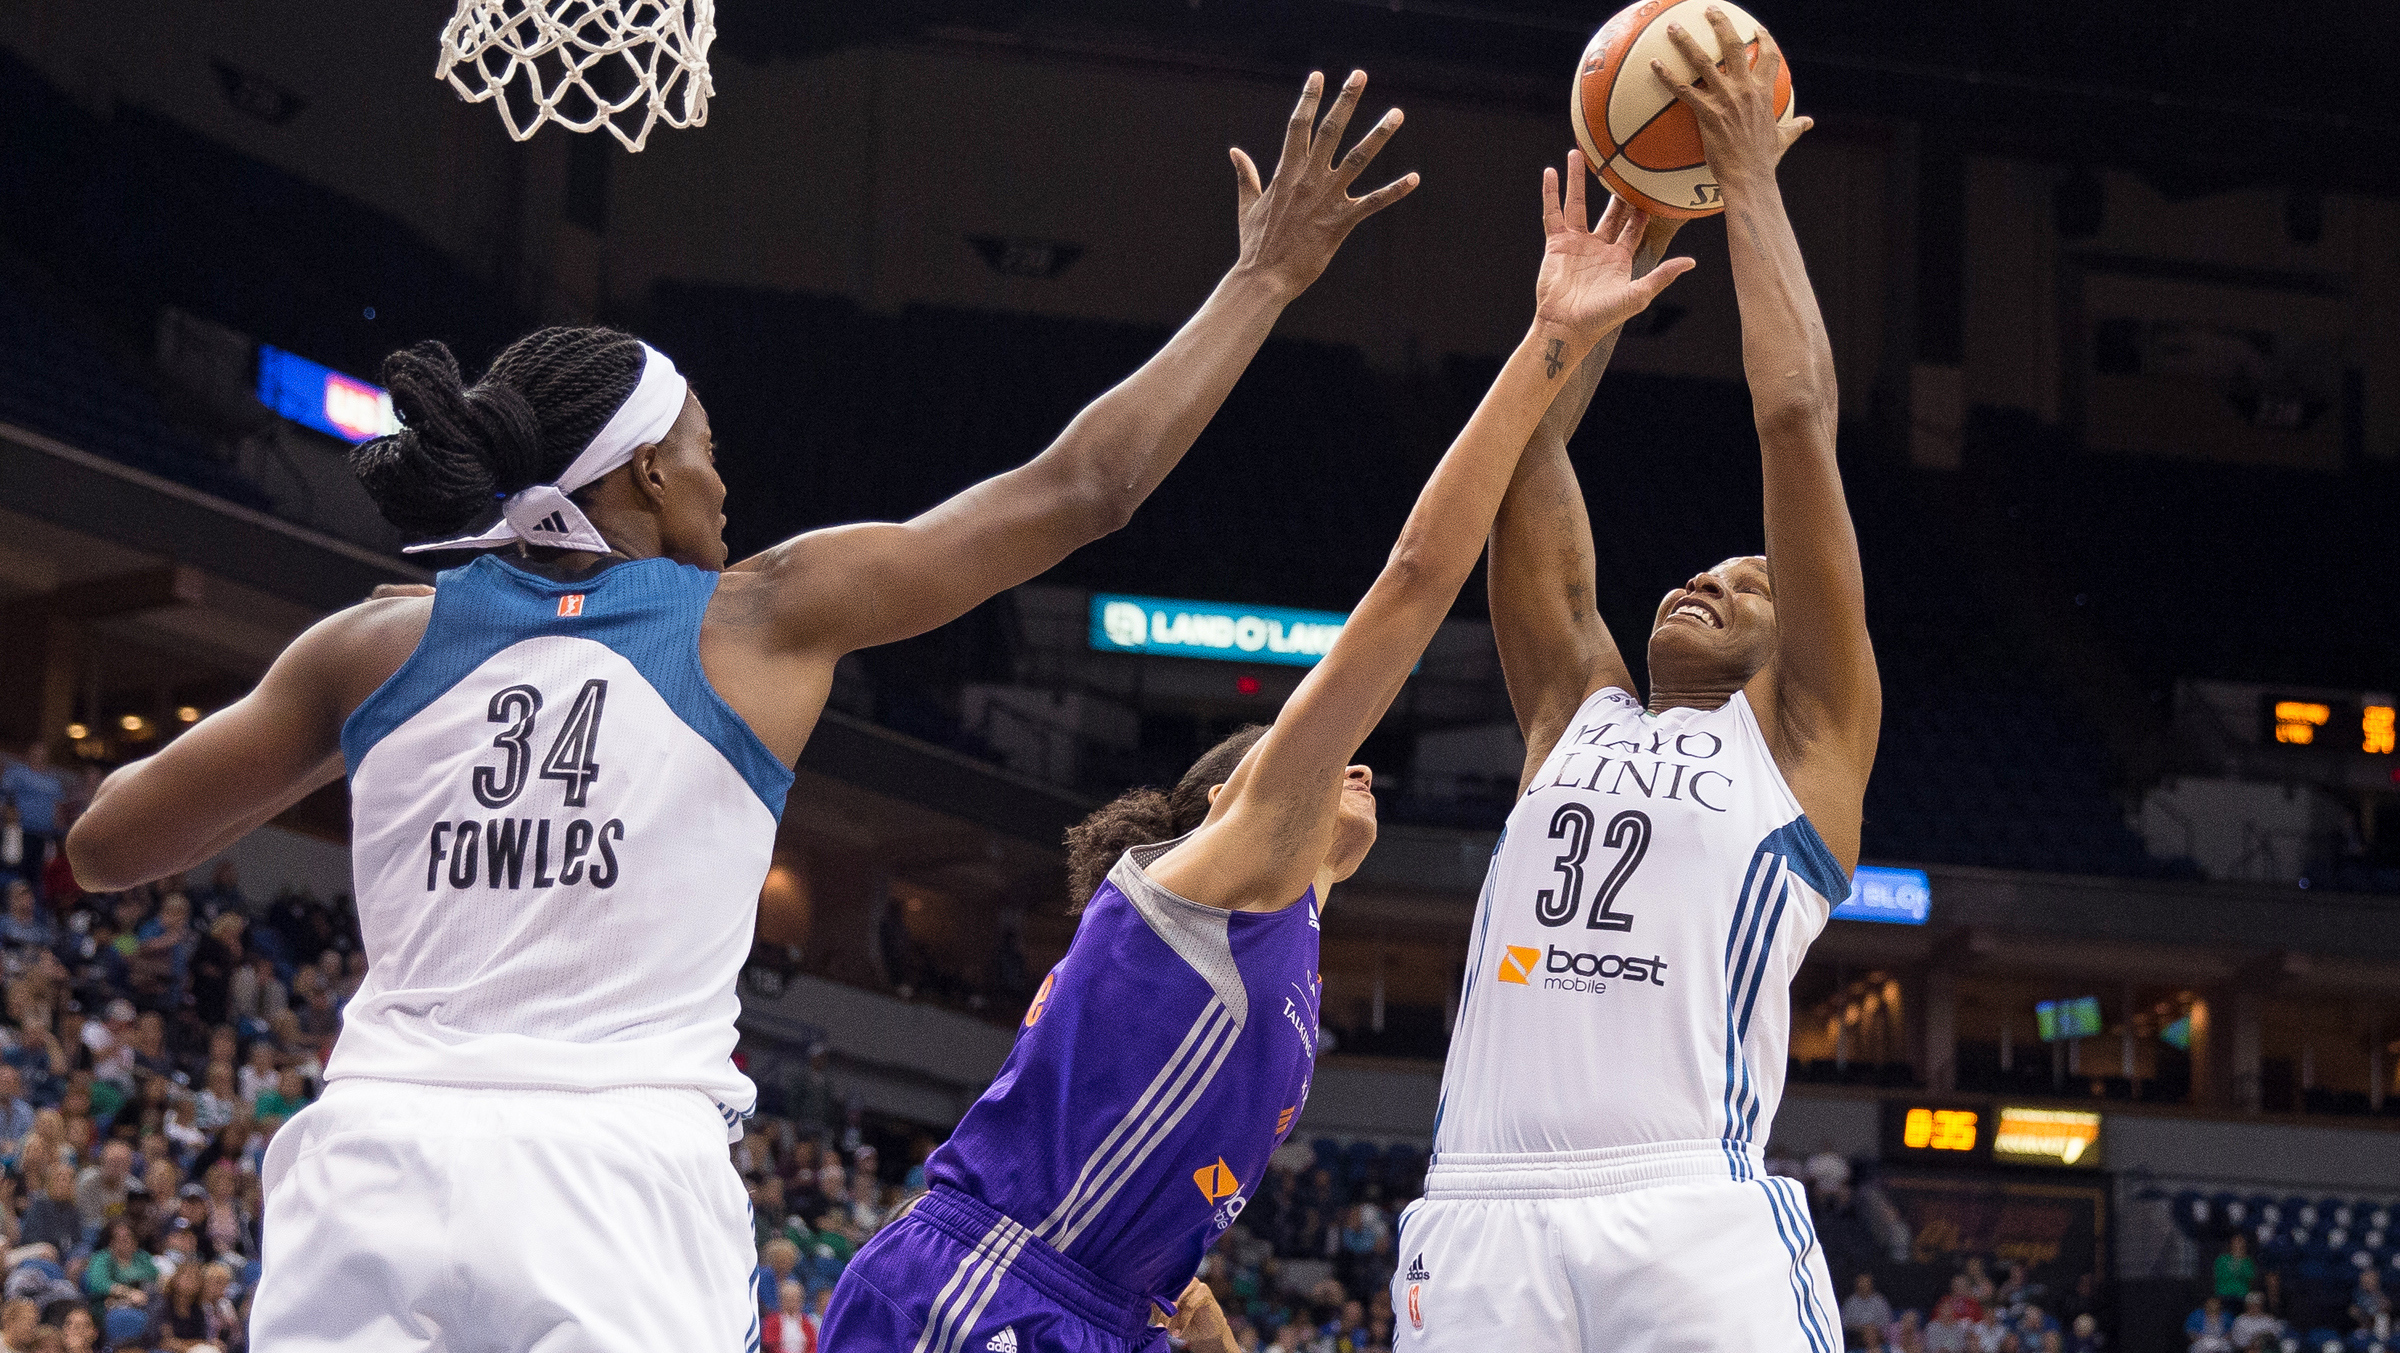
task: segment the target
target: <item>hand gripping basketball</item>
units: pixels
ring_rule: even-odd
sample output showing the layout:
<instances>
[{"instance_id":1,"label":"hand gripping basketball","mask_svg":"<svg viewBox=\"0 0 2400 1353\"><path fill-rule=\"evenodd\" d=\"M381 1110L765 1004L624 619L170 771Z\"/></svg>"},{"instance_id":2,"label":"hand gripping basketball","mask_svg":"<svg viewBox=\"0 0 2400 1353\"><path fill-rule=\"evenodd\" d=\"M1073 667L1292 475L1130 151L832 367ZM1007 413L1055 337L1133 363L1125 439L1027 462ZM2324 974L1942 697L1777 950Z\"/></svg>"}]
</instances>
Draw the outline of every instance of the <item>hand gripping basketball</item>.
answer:
<instances>
[{"instance_id":1,"label":"hand gripping basketball","mask_svg":"<svg viewBox=\"0 0 2400 1353\"><path fill-rule=\"evenodd\" d=\"M1237 146L1229 151L1236 171L1241 252L1239 267L1252 269L1295 295L1316 280L1355 225L1412 192L1420 178L1413 172L1363 197L1352 198L1347 191L1404 121L1399 108L1392 109L1338 162L1333 159L1368 79L1363 71L1353 71L1321 124L1314 120L1324 81L1321 73L1312 73L1290 118L1274 177L1262 188L1255 162Z\"/></svg>"},{"instance_id":2,"label":"hand gripping basketball","mask_svg":"<svg viewBox=\"0 0 2400 1353\"><path fill-rule=\"evenodd\" d=\"M1758 55L1750 62L1731 58L1720 64L1712 60L1696 38L1680 24L1669 24L1667 36L1688 64L1694 78L1688 80L1659 59L1650 63L1655 76L1695 115L1707 161L1722 184L1760 173L1771 174L1786 149L1814 124L1812 118L1800 117L1782 123L1776 113L1775 88L1783 60L1778 43L1762 25L1757 31ZM1713 5L1705 12L1721 52L1738 54L1745 50L1727 14Z\"/></svg>"},{"instance_id":3,"label":"hand gripping basketball","mask_svg":"<svg viewBox=\"0 0 2400 1353\"><path fill-rule=\"evenodd\" d=\"M1580 149L1569 151L1563 200L1558 170L1545 168L1543 182L1544 257L1537 279L1537 323L1588 347L1644 309L1676 278L1696 265L1690 257L1667 258L1641 279L1632 276L1634 259L1650 222L1646 215L1613 197L1596 226L1587 229L1586 166Z\"/></svg>"}]
</instances>

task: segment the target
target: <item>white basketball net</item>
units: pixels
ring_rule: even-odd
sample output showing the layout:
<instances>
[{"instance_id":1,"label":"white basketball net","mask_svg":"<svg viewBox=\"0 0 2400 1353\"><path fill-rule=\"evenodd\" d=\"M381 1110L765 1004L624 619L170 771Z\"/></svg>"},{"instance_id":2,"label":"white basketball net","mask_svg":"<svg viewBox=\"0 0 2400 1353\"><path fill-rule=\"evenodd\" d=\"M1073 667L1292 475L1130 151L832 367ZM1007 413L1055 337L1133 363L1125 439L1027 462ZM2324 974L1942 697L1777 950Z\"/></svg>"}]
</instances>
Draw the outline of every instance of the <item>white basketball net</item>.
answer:
<instances>
[{"instance_id":1,"label":"white basketball net","mask_svg":"<svg viewBox=\"0 0 2400 1353\"><path fill-rule=\"evenodd\" d=\"M436 79L446 79L469 103L496 99L511 137L522 142L550 120L579 133L605 127L631 152L641 152L652 127L661 120L677 129L705 125L711 82L705 56L714 36L713 0L462 0L444 32ZM522 75L526 87L512 95L510 88Z\"/></svg>"}]
</instances>

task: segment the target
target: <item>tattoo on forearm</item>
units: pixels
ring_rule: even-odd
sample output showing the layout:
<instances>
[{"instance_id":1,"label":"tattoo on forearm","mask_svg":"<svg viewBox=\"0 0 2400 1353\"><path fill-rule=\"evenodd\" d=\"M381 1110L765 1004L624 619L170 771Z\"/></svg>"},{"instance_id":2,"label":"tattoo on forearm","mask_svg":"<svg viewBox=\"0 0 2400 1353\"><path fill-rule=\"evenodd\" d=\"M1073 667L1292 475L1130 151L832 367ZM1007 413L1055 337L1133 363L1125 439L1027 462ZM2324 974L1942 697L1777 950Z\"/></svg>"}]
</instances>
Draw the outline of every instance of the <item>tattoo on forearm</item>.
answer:
<instances>
[{"instance_id":1,"label":"tattoo on forearm","mask_svg":"<svg viewBox=\"0 0 2400 1353\"><path fill-rule=\"evenodd\" d=\"M1565 366L1563 354L1564 348L1563 339L1554 338L1549 340L1544 353L1546 376L1551 379L1558 378Z\"/></svg>"}]
</instances>

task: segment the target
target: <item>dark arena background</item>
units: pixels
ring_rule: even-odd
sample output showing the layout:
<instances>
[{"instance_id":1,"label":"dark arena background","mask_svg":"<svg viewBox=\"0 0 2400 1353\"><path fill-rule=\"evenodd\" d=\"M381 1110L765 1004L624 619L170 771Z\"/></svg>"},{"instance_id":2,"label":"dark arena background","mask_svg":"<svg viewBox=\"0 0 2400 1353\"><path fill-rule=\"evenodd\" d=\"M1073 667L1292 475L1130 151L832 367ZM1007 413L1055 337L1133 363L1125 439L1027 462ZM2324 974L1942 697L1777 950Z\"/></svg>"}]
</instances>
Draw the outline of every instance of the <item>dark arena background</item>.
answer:
<instances>
[{"instance_id":1,"label":"dark arena background","mask_svg":"<svg viewBox=\"0 0 2400 1353\"><path fill-rule=\"evenodd\" d=\"M907 516L1032 455L1180 324L1235 254L1228 144L1271 158L1292 91L1309 70L1372 72L1371 106L1408 110L1375 180L1421 171L1415 197L1365 225L1285 319L1192 454L1126 528L946 628L845 659L784 814L741 1022L762 1111L735 1152L756 1204L764 1288L796 1275L813 1303L922 1177L922 1160L996 1072L1042 975L1068 945L1062 832L1126 786L1165 783L1225 732L1272 716L1306 667L1205 643L1214 626L1336 624L1372 579L1427 473L1516 339L1537 254L1532 183L1569 148L1568 79L1605 10L1550 0L722 1L707 125L653 131L644 152L552 127L522 144L432 76L446 5L418 0L0 0L0 730L7 742L5 984L0 1230L29 1245L47 1195L20 1103L64 1117L40 1154L90 1167L126 1139L149 1191L228 1190L230 1302L255 1280L258 1147L304 1101L360 974L338 783L188 875L120 895L86 896L47 851L100 777L241 695L300 630L383 584L430 580L350 477L343 453L390 417L372 380L393 348L440 337L470 371L537 324L608 322L671 352L712 412L736 558L811 526ZM1794 986L1790 1076L1768 1157L1805 1180L1839 1295L1869 1274L1890 1311L1852 1303L1854 1348L2213 1350L2203 1300L2263 1294L2273 1349L2400 1349L2365 1275L2400 1276L2400 133L2388 4L2175 0L1759 0L1815 126L1780 174L1836 353L1843 458L1885 694L1858 898L1815 944ZM1202 1273L1256 1346L1366 1353L1389 1343L1393 1217L1420 1189L1478 889L1523 758L1477 577L1365 751L1383 807L1380 843L1324 916L1321 1058L1304 1119ZM1676 244L1701 265L1630 329L1573 449L1599 538L1599 604L1636 669L1657 596L1720 557L1759 549L1760 479L1722 224L1699 221ZM174 1347L92 1272L81 1232L5 1278L51 1322L85 1301L117 1348ZM206 927L242 968L211 1009L159 927Z\"/></svg>"}]
</instances>

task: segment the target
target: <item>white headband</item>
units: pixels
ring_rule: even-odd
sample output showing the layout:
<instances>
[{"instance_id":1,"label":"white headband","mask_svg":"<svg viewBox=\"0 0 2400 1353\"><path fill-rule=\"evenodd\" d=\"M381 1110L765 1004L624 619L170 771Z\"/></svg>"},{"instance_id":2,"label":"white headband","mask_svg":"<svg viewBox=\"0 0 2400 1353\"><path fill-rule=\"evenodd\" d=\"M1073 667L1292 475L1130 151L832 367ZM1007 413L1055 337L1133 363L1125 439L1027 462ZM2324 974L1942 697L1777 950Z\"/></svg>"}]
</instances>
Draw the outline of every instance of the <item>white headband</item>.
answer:
<instances>
[{"instance_id":1,"label":"white headband","mask_svg":"<svg viewBox=\"0 0 2400 1353\"><path fill-rule=\"evenodd\" d=\"M532 545L606 553L613 549L568 496L630 461L636 449L662 440L680 415L689 386L670 359L644 342L644 366L636 388L554 484L534 484L506 498L499 521L477 533L405 546L403 552L490 548L521 540Z\"/></svg>"}]
</instances>

